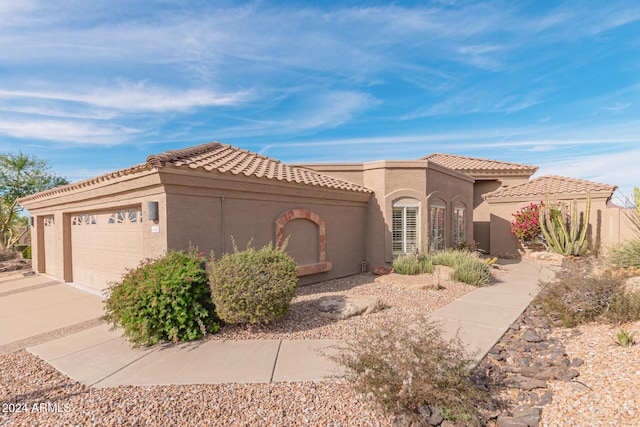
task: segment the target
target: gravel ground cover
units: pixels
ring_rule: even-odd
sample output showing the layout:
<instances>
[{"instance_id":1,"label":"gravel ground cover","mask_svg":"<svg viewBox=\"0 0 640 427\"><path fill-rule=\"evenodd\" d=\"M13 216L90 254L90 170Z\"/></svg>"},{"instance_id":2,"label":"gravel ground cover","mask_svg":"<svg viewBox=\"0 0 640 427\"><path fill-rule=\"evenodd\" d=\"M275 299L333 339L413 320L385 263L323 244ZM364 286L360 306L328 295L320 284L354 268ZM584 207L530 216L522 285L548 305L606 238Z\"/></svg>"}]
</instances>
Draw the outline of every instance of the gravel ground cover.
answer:
<instances>
[{"instance_id":1,"label":"gravel ground cover","mask_svg":"<svg viewBox=\"0 0 640 427\"><path fill-rule=\"evenodd\" d=\"M65 376L37 357L23 349L0 356L0 425L32 426L39 425L113 425L160 426L164 425L275 426L311 425L326 426L391 426L392 419L373 408L352 391L347 383L341 380L317 382L136 387L121 387L106 389L89 388ZM300 287L288 315L282 320L265 327L227 327L206 339L263 339L267 338L310 339L320 338L347 339L370 327L379 327L398 322L410 323L474 289L471 285L446 281L439 290L407 290L384 283L369 273ZM338 295L377 295L386 307L382 311L339 321L330 320L315 310L315 300L321 296ZM49 339L58 338L59 331Z\"/></svg>"},{"instance_id":2,"label":"gravel ground cover","mask_svg":"<svg viewBox=\"0 0 640 427\"><path fill-rule=\"evenodd\" d=\"M341 381L253 384L194 385L185 386L121 387L106 389L93 389L71 380L37 357L22 350L0 357L0 425L15 426L257 426L391 426L391 420L383 414L374 410L349 389L349 385Z\"/></svg>"},{"instance_id":3,"label":"gravel ground cover","mask_svg":"<svg viewBox=\"0 0 640 427\"><path fill-rule=\"evenodd\" d=\"M595 324L578 326L575 330L555 329L553 335L561 339L570 358L581 358L585 363L577 369L580 374L577 379L579 383L550 382L554 394L553 402L544 407L541 424L545 426L622 426L635 427L640 425L640 344L624 348L617 344L616 334L622 327L618 326ZM640 322L624 325L624 329L634 331L640 335Z\"/></svg>"},{"instance_id":4,"label":"gravel ground cover","mask_svg":"<svg viewBox=\"0 0 640 427\"><path fill-rule=\"evenodd\" d=\"M299 287L297 296L292 302L289 313L284 319L266 326L226 326L218 333L208 338L225 340L238 339L347 339L352 338L368 327L380 328L400 322L410 324L422 316L447 304L476 288L467 284L449 281L441 283L441 289L418 289L406 290L387 283L379 277L367 273ZM374 295L379 297L385 309L378 312L337 321L321 315L315 307L316 301L319 297L328 295ZM413 277L405 276L410 282Z\"/></svg>"}]
</instances>

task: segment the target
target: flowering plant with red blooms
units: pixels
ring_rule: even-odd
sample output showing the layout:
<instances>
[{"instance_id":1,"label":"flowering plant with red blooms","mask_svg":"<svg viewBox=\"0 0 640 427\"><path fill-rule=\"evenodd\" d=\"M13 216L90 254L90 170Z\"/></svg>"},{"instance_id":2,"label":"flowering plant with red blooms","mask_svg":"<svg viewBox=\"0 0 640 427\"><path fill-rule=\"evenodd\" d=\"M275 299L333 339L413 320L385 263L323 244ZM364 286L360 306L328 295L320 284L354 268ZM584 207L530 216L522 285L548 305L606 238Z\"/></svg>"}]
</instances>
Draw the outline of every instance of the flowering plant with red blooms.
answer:
<instances>
[{"instance_id":1,"label":"flowering plant with red blooms","mask_svg":"<svg viewBox=\"0 0 640 427\"><path fill-rule=\"evenodd\" d=\"M537 241L541 232L539 223L540 219L540 212L544 205L542 201L538 204L533 203L520 209L513 215L514 219L511 223L511 232L521 241Z\"/></svg>"}]
</instances>

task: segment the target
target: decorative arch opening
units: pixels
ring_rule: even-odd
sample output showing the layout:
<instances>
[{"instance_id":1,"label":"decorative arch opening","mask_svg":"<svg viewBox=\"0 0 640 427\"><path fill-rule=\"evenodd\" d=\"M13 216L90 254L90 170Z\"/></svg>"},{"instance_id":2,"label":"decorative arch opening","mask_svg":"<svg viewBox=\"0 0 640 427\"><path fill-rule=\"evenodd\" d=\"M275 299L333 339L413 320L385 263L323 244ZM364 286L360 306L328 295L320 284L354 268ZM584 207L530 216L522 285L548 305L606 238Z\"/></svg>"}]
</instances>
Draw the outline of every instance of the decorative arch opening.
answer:
<instances>
[{"instance_id":1,"label":"decorative arch opening","mask_svg":"<svg viewBox=\"0 0 640 427\"><path fill-rule=\"evenodd\" d=\"M320 273L321 272L330 271L332 267L332 263L326 261L326 226L324 220L316 213L307 209L299 208L294 208L283 213L275 220L276 232L275 240L277 246L281 248L284 244L287 237L285 234L285 226L292 221L300 219L310 221L316 225L317 229L317 260L311 263L307 263L298 266L298 276L301 276Z\"/></svg>"}]
</instances>

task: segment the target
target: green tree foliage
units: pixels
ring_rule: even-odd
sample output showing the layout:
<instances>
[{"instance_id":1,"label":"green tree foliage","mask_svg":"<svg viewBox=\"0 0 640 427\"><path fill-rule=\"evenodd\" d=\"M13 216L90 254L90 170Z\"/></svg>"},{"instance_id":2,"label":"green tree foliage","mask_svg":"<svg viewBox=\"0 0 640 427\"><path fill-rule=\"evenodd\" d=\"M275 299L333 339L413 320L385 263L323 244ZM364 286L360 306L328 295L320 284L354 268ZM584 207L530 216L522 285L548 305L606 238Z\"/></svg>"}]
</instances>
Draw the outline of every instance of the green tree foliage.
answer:
<instances>
[{"instance_id":1,"label":"green tree foliage","mask_svg":"<svg viewBox=\"0 0 640 427\"><path fill-rule=\"evenodd\" d=\"M66 179L51 172L47 162L32 155L27 155L20 152L18 154L8 153L0 154L0 248L7 248L16 243L21 237L17 231L19 225L24 225L24 220L19 215L23 208L16 202L19 198L68 183Z\"/></svg>"}]
</instances>

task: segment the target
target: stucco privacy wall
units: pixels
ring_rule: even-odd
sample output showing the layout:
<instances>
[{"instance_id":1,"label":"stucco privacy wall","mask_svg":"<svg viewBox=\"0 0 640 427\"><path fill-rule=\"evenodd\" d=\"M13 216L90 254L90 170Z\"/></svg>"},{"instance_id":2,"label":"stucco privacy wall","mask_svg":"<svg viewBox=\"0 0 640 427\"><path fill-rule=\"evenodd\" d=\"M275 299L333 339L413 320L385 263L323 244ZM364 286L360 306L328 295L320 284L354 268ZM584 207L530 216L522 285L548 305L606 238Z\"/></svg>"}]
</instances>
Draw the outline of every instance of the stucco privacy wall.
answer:
<instances>
[{"instance_id":1,"label":"stucco privacy wall","mask_svg":"<svg viewBox=\"0 0 640 427\"><path fill-rule=\"evenodd\" d=\"M589 227L587 233L590 249L597 253L601 252L610 246L618 243L631 236L629 227L621 217L624 215L619 208L607 205L616 187L592 182L561 177L541 177L527 183L490 194L486 197L491 209L491 254L508 254L517 255L522 248L520 243L510 230L510 224L516 211L532 203L539 203L546 200L546 192L538 190L546 187L550 188L549 197L552 203L558 202L571 204L576 201L579 215L584 218L587 202L587 194L590 194L591 202L589 217ZM553 191L558 185L566 187L568 191ZM571 192L573 187L585 190L580 192ZM528 194L515 195L523 192Z\"/></svg>"},{"instance_id":2,"label":"stucco privacy wall","mask_svg":"<svg viewBox=\"0 0 640 427\"><path fill-rule=\"evenodd\" d=\"M167 168L161 172L167 195L168 246L177 249L185 249L192 245L205 253L213 252L216 257L233 251L233 240L239 249L244 249L250 241L256 249L268 243L277 243L276 222L282 214L293 209L309 211L320 217L326 227L325 243L326 261L331 263L331 269L320 273L300 276L300 283L305 284L360 273L365 254L365 230L368 193L347 193L333 189L302 189L297 185L286 183L273 184L262 180L244 177L220 175L210 180L210 173L180 170L176 168ZM305 218L298 218L284 225L284 235L288 240L287 250L301 267L319 263L320 237L318 227L314 222Z\"/></svg>"}]
</instances>

